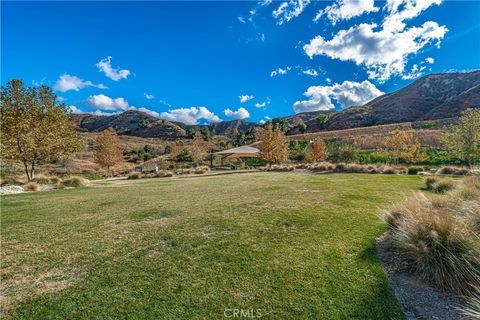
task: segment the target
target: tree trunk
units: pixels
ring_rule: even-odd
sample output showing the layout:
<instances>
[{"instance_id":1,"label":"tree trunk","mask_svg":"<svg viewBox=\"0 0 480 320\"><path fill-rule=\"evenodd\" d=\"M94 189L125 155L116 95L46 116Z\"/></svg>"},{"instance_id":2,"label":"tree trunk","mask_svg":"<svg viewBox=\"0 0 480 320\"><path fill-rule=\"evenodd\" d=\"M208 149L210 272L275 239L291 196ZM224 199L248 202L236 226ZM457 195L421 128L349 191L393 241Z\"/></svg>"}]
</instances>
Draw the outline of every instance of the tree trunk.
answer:
<instances>
[{"instance_id":1,"label":"tree trunk","mask_svg":"<svg viewBox=\"0 0 480 320\"><path fill-rule=\"evenodd\" d=\"M30 173L30 177L33 181L34 178L35 172L35 161L32 161L31 169Z\"/></svg>"},{"instance_id":2,"label":"tree trunk","mask_svg":"<svg viewBox=\"0 0 480 320\"><path fill-rule=\"evenodd\" d=\"M29 182L33 179L30 176L30 172L28 167L28 163L25 159L23 162L25 171L27 178L28 182Z\"/></svg>"}]
</instances>

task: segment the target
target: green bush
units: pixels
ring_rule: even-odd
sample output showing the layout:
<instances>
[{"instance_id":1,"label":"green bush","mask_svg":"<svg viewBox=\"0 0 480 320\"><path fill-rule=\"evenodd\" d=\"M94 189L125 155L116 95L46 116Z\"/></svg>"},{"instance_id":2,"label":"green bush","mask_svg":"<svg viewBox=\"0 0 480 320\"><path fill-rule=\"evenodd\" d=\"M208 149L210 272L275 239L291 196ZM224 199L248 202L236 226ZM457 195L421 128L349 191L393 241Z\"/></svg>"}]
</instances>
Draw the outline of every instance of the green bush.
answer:
<instances>
[{"instance_id":1,"label":"green bush","mask_svg":"<svg viewBox=\"0 0 480 320\"><path fill-rule=\"evenodd\" d=\"M408 167L407 172L407 174L412 175L416 175L420 172L424 171L424 168L422 167L414 166L410 166L412 167Z\"/></svg>"}]
</instances>

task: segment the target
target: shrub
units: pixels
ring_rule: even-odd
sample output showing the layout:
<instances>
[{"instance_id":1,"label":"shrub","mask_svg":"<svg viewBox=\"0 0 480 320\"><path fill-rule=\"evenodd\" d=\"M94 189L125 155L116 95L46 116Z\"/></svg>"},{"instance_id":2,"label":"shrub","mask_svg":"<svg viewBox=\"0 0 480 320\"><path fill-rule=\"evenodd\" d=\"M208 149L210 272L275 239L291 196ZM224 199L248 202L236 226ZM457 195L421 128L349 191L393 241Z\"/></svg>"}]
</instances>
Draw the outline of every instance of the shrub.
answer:
<instances>
[{"instance_id":1,"label":"shrub","mask_svg":"<svg viewBox=\"0 0 480 320\"><path fill-rule=\"evenodd\" d=\"M78 176L73 176L63 180L62 185L65 187L73 187L73 188L86 186L88 184L88 180Z\"/></svg>"},{"instance_id":2,"label":"shrub","mask_svg":"<svg viewBox=\"0 0 480 320\"><path fill-rule=\"evenodd\" d=\"M476 287L478 288L474 288L474 294L473 294L465 300L467 303L465 308L461 310L464 319L480 319L480 287Z\"/></svg>"},{"instance_id":3,"label":"shrub","mask_svg":"<svg viewBox=\"0 0 480 320\"><path fill-rule=\"evenodd\" d=\"M469 294L472 290L471 285L480 285L480 252L477 235L472 220L466 218L469 214L464 202L457 198L451 193L446 197L430 199L420 193L415 196L393 206L384 212L384 220L388 226L387 238L392 248L399 258L397 262L400 266L417 274L422 278L432 283L440 289L458 294ZM480 199L476 199L478 205Z\"/></svg>"},{"instance_id":4,"label":"shrub","mask_svg":"<svg viewBox=\"0 0 480 320\"><path fill-rule=\"evenodd\" d=\"M197 167L194 169L194 173L197 174L204 174L209 172L210 170L210 168L206 166L199 166L201 167Z\"/></svg>"},{"instance_id":5,"label":"shrub","mask_svg":"<svg viewBox=\"0 0 480 320\"><path fill-rule=\"evenodd\" d=\"M142 174L139 172L133 172L128 175L128 179L138 179L142 178Z\"/></svg>"},{"instance_id":6,"label":"shrub","mask_svg":"<svg viewBox=\"0 0 480 320\"><path fill-rule=\"evenodd\" d=\"M459 168L447 166L445 167L443 167L437 172L441 174L458 175L465 175L469 173L469 170L465 168Z\"/></svg>"},{"instance_id":7,"label":"shrub","mask_svg":"<svg viewBox=\"0 0 480 320\"><path fill-rule=\"evenodd\" d=\"M10 177L5 177L2 182L2 185L23 185L27 183L27 181L25 178L18 176L8 176Z\"/></svg>"},{"instance_id":8,"label":"shrub","mask_svg":"<svg viewBox=\"0 0 480 320\"><path fill-rule=\"evenodd\" d=\"M425 168L416 166L410 166L412 167L408 167L407 172L408 175L417 175L419 172L423 172Z\"/></svg>"},{"instance_id":9,"label":"shrub","mask_svg":"<svg viewBox=\"0 0 480 320\"><path fill-rule=\"evenodd\" d=\"M27 191L38 191L40 190L40 186L35 182L31 181L33 182L30 182L23 186L24 190Z\"/></svg>"},{"instance_id":10,"label":"shrub","mask_svg":"<svg viewBox=\"0 0 480 320\"><path fill-rule=\"evenodd\" d=\"M427 190L433 191L435 193L439 193L441 194L451 190L454 189L455 185L455 181L449 178L429 177L425 179L425 183Z\"/></svg>"},{"instance_id":11,"label":"shrub","mask_svg":"<svg viewBox=\"0 0 480 320\"><path fill-rule=\"evenodd\" d=\"M385 166L382 171L383 174L397 174L397 170L395 168L387 166Z\"/></svg>"},{"instance_id":12,"label":"shrub","mask_svg":"<svg viewBox=\"0 0 480 320\"><path fill-rule=\"evenodd\" d=\"M50 182L50 178L48 176L41 174L37 174L33 180L33 181L39 184L49 184Z\"/></svg>"},{"instance_id":13,"label":"shrub","mask_svg":"<svg viewBox=\"0 0 480 320\"><path fill-rule=\"evenodd\" d=\"M53 176L49 178L49 183L55 185L60 185L62 184L62 180L58 177L57 176Z\"/></svg>"},{"instance_id":14,"label":"shrub","mask_svg":"<svg viewBox=\"0 0 480 320\"><path fill-rule=\"evenodd\" d=\"M157 177L172 177L173 175L174 174L170 171L164 170L162 170L157 173Z\"/></svg>"}]
</instances>

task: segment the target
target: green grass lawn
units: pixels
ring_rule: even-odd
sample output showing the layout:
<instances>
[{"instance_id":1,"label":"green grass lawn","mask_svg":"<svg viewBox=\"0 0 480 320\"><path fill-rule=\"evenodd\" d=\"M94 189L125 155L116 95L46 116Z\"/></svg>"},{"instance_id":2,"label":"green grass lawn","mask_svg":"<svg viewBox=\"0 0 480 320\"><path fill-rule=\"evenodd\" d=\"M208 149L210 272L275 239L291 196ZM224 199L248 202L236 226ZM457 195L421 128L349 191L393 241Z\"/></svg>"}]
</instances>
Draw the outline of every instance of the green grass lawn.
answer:
<instances>
[{"instance_id":1,"label":"green grass lawn","mask_svg":"<svg viewBox=\"0 0 480 320\"><path fill-rule=\"evenodd\" d=\"M234 175L186 178L166 178L131 181L127 183L77 189L4 196L1 203L2 304L4 315L14 318L33 319L192 319L223 319L225 309L239 309L259 311L263 318L372 319L400 319L404 317L394 296L388 288L385 276L375 255L375 240L385 229L378 217L379 209L400 198L403 193L421 189L422 179L416 176L342 174L320 175L293 173L247 173Z\"/></svg>"}]
</instances>

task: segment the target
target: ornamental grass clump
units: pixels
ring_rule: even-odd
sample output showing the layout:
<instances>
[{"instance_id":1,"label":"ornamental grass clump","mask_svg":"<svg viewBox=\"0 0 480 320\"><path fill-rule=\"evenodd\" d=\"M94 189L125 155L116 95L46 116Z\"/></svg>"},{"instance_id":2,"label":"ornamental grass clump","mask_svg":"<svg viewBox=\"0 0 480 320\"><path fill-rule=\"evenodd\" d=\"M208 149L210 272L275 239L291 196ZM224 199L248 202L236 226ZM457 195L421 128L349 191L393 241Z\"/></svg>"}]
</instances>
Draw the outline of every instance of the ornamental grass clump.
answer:
<instances>
[{"instance_id":1,"label":"ornamental grass clump","mask_svg":"<svg viewBox=\"0 0 480 320\"><path fill-rule=\"evenodd\" d=\"M138 179L142 178L142 174L139 172L133 172L129 174L127 178L130 179Z\"/></svg>"},{"instance_id":2,"label":"ornamental grass clump","mask_svg":"<svg viewBox=\"0 0 480 320\"><path fill-rule=\"evenodd\" d=\"M33 182L30 182L23 186L23 189L26 191L39 191L40 189L39 183L38 185L37 183L32 181Z\"/></svg>"},{"instance_id":3,"label":"ornamental grass clump","mask_svg":"<svg viewBox=\"0 0 480 320\"><path fill-rule=\"evenodd\" d=\"M421 192L403 201L393 205L383 213L383 218L388 227L387 238L389 244L398 257L397 262L401 267L414 273L442 290L464 295L472 294L472 286L480 286L480 191L478 194L470 193L467 200L463 198L465 189L477 188L480 182L464 180L455 190L442 196L428 197Z\"/></svg>"},{"instance_id":4,"label":"ornamental grass clump","mask_svg":"<svg viewBox=\"0 0 480 320\"><path fill-rule=\"evenodd\" d=\"M425 183L426 189L432 191L432 192L441 194L451 190L454 189L455 185L455 181L452 179L448 178L434 177L432 176L425 179Z\"/></svg>"},{"instance_id":5,"label":"ornamental grass clump","mask_svg":"<svg viewBox=\"0 0 480 320\"><path fill-rule=\"evenodd\" d=\"M88 180L78 176L73 176L63 180L62 185L65 187L69 187L73 188L82 187L86 186L88 184Z\"/></svg>"}]
</instances>

